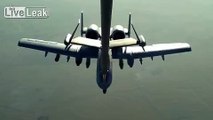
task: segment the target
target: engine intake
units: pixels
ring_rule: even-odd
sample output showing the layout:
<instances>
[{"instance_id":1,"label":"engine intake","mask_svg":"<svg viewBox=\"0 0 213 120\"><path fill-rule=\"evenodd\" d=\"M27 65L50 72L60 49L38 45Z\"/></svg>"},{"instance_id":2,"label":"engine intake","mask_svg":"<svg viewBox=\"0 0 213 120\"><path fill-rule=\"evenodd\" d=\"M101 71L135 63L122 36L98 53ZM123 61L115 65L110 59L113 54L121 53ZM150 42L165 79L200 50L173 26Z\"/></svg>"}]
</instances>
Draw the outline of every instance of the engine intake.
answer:
<instances>
[{"instance_id":1,"label":"engine intake","mask_svg":"<svg viewBox=\"0 0 213 120\"><path fill-rule=\"evenodd\" d=\"M120 25L116 25L113 29L111 36L112 39L115 40L120 39L124 39L125 37L124 27Z\"/></svg>"},{"instance_id":2,"label":"engine intake","mask_svg":"<svg viewBox=\"0 0 213 120\"><path fill-rule=\"evenodd\" d=\"M97 25L93 24L87 29L85 36L86 38L95 39L99 39L100 38L99 29Z\"/></svg>"}]
</instances>

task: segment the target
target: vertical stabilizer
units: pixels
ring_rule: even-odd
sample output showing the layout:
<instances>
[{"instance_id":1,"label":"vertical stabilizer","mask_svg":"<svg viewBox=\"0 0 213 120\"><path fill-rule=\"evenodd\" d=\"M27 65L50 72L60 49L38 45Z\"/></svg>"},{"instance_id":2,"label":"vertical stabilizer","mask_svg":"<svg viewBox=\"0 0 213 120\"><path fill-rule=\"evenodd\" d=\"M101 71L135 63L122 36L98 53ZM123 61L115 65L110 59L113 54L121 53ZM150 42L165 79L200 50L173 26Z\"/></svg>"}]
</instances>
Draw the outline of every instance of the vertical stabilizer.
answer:
<instances>
[{"instance_id":1,"label":"vertical stabilizer","mask_svg":"<svg viewBox=\"0 0 213 120\"><path fill-rule=\"evenodd\" d=\"M82 37L84 33L83 26L84 28L83 17L83 10L81 13L81 19L80 17L81 25L81 35Z\"/></svg>"},{"instance_id":2,"label":"vertical stabilizer","mask_svg":"<svg viewBox=\"0 0 213 120\"><path fill-rule=\"evenodd\" d=\"M129 17L128 28L128 33L127 34L130 39L131 33L131 13L129 13Z\"/></svg>"}]
</instances>

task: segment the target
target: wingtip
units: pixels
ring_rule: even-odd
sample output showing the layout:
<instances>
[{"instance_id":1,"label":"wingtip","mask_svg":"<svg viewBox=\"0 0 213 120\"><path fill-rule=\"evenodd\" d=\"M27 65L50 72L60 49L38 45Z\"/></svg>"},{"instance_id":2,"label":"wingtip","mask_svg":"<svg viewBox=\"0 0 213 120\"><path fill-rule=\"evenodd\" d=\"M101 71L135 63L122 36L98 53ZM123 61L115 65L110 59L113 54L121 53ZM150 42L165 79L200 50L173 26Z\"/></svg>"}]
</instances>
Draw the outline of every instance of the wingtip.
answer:
<instances>
[{"instance_id":1,"label":"wingtip","mask_svg":"<svg viewBox=\"0 0 213 120\"><path fill-rule=\"evenodd\" d=\"M21 46L21 44L19 40L18 42L18 46Z\"/></svg>"},{"instance_id":2,"label":"wingtip","mask_svg":"<svg viewBox=\"0 0 213 120\"><path fill-rule=\"evenodd\" d=\"M186 43L188 48L188 51L192 51L191 45L188 43Z\"/></svg>"},{"instance_id":3,"label":"wingtip","mask_svg":"<svg viewBox=\"0 0 213 120\"><path fill-rule=\"evenodd\" d=\"M21 38L18 42L18 46L21 46L21 42L27 39L25 38Z\"/></svg>"},{"instance_id":4,"label":"wingtip","mask_svg":"<svg viewBox=\"0 0 213 120\"><path fill-rule=\"evenodd\" d=\"M185 47L186 51L190 52L191 51L192 51L191 45L188 43L179 43L181 44Z\"/></svg>"},{"instance_id":5,"label":"wingtip","mask_svg":"<svg viewBox=\"0 0 213 120\"><path fill-rule=\"evenodd\" d=\"M191 51L192 51L191 45L188 50Z\"/></svg>"},{"instance_id":6,"label":"wingtip","mask_svg":"<svg viewBox=\"0 0 213 120\"><path fill-rule=\"evenodd\" d=\"M21 38L18 42L18 46L22 46L24 42L28 40L30 38Z\"/></svg>"}]
</instances>

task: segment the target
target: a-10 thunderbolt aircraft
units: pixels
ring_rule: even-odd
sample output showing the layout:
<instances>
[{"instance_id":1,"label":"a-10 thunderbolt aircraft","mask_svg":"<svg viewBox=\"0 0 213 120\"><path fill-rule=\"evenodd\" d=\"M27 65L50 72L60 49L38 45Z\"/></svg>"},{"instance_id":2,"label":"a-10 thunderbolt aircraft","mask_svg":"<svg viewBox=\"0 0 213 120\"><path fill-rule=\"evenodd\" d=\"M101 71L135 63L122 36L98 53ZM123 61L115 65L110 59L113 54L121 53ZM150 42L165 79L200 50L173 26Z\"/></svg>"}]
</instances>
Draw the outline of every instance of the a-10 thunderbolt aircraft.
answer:
<instances>
[{"instance_id":1,"label":"a-10 thunderbolt aircraft","mask_svg":"<svg viewBox=\"0 0 213 120\"><path fill-rule=\"evenodd\" d=\"M101 10L101 28L94 24L87 28L83 26L83 11L81 14L81 18L78 23L72 34L69 33L65 38L63 43L54 42L28 38L23 38L18 42L18 46L43 51L45 52L45 56L47 56L48 52L54 53L56 54L55 61L59 61L60 55L64 55L67 56L67 61L69 61L70 57L74 57L78 67L82 63L82 59L85 58L86 60L86 67L89 68L91 59L97 59L97 70L96 74L97 74L96 78L98 86L102 89L104 94L106 93L108 88L111 84L112 80L112 59L118 59L120 68L123 69L124 61L126 59L129 66L132 67L134 63L134 59L138 59L142 65L142 58L151 57L152 60L154 56L162 56L163 61L165 59L164 55L191 51L191 46L187 43L171 43L157 44L147 45L143 35L138 35L131 21L131 14L129 14L129 21L128 28L125 28L120 25L116 25L115 27L111 27L111 20L113 4L113 0L100 0ZM80 24L81 30L81 37L74 37L76 31ZM136 35L136 39L131 37L131 27Z\"/></svg>"}]
</instances>

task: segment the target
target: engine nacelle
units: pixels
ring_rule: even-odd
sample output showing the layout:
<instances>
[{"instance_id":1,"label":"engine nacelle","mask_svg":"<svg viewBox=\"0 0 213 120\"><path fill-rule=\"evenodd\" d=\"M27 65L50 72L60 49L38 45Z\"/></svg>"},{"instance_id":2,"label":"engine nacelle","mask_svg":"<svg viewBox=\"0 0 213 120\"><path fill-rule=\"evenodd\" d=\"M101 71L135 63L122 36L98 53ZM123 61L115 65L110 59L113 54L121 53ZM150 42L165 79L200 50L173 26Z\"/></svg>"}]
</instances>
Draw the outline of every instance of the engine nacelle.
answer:
<instances>
[{"instance_id":1,"label":"engine nacelle","mask_svg":"<svg viewBox=\"0 0 213 120\"><path fill-rule=\"evenodd\" d=\"M139 38L138 44L141 46L146 46L146 41L143 35L140 35Z\"/></svg>"},{"instance_id":2,"label":"engine nacelle","mask_svg":"<svg viewBox=\"0 0 213 120\"><path fill-rule=\"evenodd\" d=\"M120 25L116 25L113 29L112 31L111 38L114 40L120 39L124 39L125 37L124 27Z\"/></svg>"},{"instance_id":3,"label":"engine nacelle","mask_svg":"<svg viewBox=\"0 0 213 120\"><path fill-rule=\"evenodd\" d=\"M99 29L97 25L93 24L87 29L87 30L85 34L86 39L87 38L94 39L99 39L100 38Z\"/></svg>"},{"instance_id":4,"label":"engine nacelle","mask_svg":"<svg viewBox=\"0 0 213 120\"><path fill-rule=\"evenodd\" d=\"M68 33L65 38L64 40L64 44L67 45L69 45L71 41L70 41L72 34Z\"/></svg>"}]
</instances>

